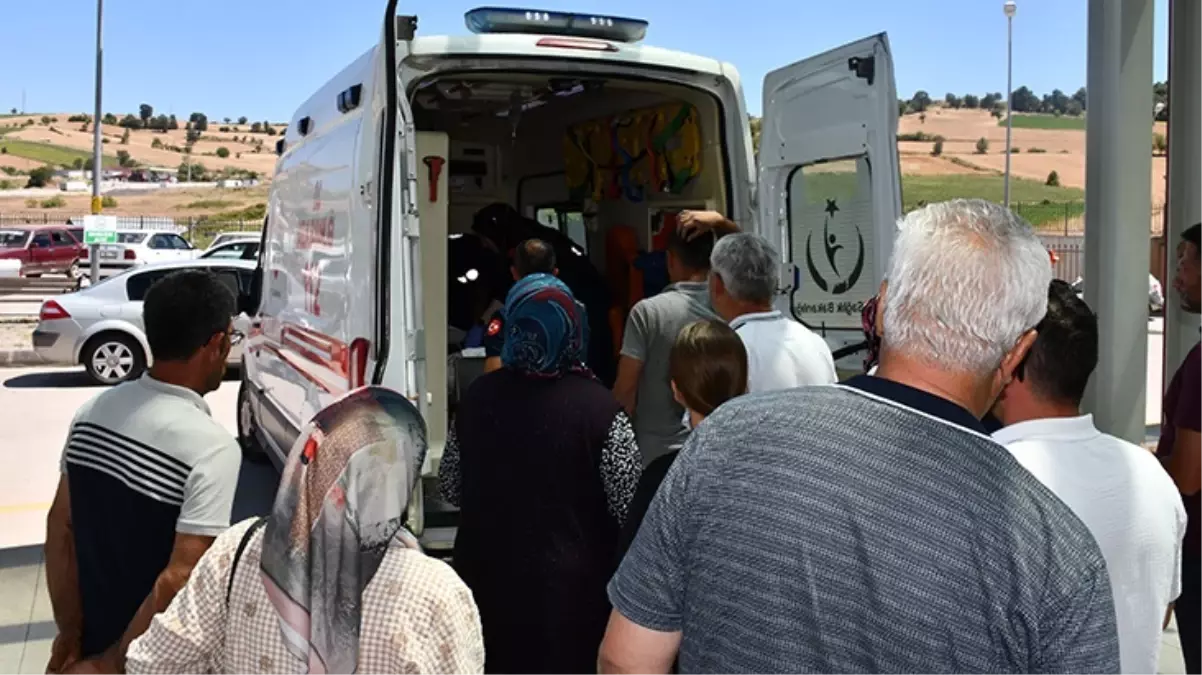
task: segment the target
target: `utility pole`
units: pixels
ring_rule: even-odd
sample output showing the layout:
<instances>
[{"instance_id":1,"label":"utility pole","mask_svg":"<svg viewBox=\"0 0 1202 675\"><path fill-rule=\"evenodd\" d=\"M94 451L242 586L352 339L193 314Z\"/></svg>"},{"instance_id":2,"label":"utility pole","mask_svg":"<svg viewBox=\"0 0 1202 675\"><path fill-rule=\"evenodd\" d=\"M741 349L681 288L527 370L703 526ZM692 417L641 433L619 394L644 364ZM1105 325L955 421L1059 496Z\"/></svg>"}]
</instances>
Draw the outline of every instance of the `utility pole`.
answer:
<instances>
[{"instance_id":1,"label":"utility pole","mask_svg":"<svg viewBox=\"0 0 1202 675\"><path fill-rule=\"evenodd\" d=\"M103 173L102 166L102 76L103 54L102 32L103 20L103 0L97 0L96 52L95 105L93 125L94 133L93 166L92 176L93 182L91 209L92 215L100 215L102 208L100 188ZM99 244L90 244L90 279L93 284L98 283L100 279Z\"/></svg>"},{"instance_id":2,"label":"utility pole","mask_svg":"<svg viewBox=\"0 0 1202 675\"><path fill-rule=\"evenodd\" d=\"M1010 208L1010 188L1012 147L1011 143L1013 110L1012 105L1013 96L1012 83L1012 23L1016 10L1016 3L1012 0L1008 0L1004 5L1004 12L1007 18L1007 90L1006 111L1007 115L1004 184L1004 199L1003 204L1006 208Z\"/></svg>"}]
</instances>

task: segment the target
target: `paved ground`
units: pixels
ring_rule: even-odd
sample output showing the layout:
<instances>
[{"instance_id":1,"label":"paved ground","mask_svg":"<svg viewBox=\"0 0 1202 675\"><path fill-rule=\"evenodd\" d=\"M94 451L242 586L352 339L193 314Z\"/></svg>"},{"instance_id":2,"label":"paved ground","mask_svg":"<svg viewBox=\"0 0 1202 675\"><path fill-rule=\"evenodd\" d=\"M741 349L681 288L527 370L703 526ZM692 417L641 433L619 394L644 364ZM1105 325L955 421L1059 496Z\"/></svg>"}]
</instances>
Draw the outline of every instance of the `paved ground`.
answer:
<instances>
[{"instance_id":1,"label":"paved ground","mask_svg":"<svg viewBox=\"0 0 1202 675\"><path fill-rule=\"evenodd\" d=\"M46 588L42 555L46 513L58 481L58 457L74 409L100 391L79 369L0 369L0 410L4 410L3 441L0 445L0 598L0 673L43 673L55 631ZM279 479L271 465L244 464L240 477L234 516L235 521L268 512ZM207 398L216 418L232 432L235 428L236 379L232 379Z\"/></svg>"},{"instance_id":2,"label":"paved ground","mask_svg":"<svg viewBox=\"0 0 1202 675\"><path fill-rule=\"evenodd\" d=\"M0 408L3 412L0 449L0 672L43 672L54 630L43 574L41 546L45 529L45 516L59 478L58 460L70 420L77 407L102 390L90 383L81 369L30 368L26 369L0 369ZM243 464L235 510L235 521L254 515L267 513L279 479L271 466ZM232 378L207 398L215 417L233 433L235 429L235 405L238 383ZM1160 391L1162 379L1159 371L1162 322L1158 318L1149 324L1148 392ZM1167 633L1160 667L1163 673L1184 673L1174 628ZM1159 396L1150 395L1147 413L1150 433L1154 433L1160 417Z\"/></svg>"}]
</instances>

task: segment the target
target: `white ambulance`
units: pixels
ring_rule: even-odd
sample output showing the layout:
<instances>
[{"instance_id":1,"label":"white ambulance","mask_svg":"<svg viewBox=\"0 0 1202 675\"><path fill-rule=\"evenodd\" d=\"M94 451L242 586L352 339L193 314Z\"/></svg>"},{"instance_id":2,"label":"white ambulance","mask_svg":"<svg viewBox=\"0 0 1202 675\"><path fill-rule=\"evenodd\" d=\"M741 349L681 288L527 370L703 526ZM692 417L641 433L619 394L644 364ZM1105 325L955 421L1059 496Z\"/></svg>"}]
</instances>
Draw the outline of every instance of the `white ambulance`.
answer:
<instances>
[{"instance_id":1,"label":"white ambulance","mask_svg":"<svg viewBox=\"0 0 1202 675\"><path fill-rule=\"evenodd\" d=\"M648 25L635 19L489 7L466 13L470 36L417 36L417 18L395 15L397 0L389 0L380 43L346 68L299 107L279 144L257 276L261 300L245 350L238 428L245 447L281 462L306 420L336 397L367 382L401 390L419 405L429 427L431 448L424 473L435 475L457 386L447 371L447 238L471 231L474 212L498 201L562 230L604 271L607 235L616 226L634 232L640 249L654 249L664 215L688 208L715 209L775 242L783 253L779 308L825 336L835 350L860 341L860 309L882 281L901 204L896 135L898 107L887 36L875 35L770 72L763 81L762 134L758 166L738 72L728 63L640 44ZM419 493L409 517L420 535L424 511ZM851 355L838 365L846 371L858 370L860 355Z\"/></svg>"}]
</instances>

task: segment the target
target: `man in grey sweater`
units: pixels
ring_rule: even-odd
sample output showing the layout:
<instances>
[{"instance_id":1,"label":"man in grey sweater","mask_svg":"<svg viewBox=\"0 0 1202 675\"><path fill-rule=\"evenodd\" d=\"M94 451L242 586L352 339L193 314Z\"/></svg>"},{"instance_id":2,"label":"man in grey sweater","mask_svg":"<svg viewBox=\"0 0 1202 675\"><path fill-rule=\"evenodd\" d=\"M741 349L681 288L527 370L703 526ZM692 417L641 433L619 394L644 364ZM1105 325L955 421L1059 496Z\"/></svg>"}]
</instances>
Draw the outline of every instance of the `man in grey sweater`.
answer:
<instances>
[{"instance_id":1,"label":"man in grey sweater","mask_svg":"<svg viewBox=\"0 0 1202 675\"><path fill-rule=\"evenodd\" d=\"M980 200L956 200L912 212L902 221L878 314L884 344L878 372L846 383L753 394L728 402L695 429L663 483L608 590L614 608L600 654L601 672L668 672L678 657L680 672L1118 672L1120 652L1107 568L1095 540L1068 507L985 433L980 422L1032 344L1035 327L1045 313L1051 272L1046 252L1028 224L1000 206Z\"/></svg>"}]
</instances>

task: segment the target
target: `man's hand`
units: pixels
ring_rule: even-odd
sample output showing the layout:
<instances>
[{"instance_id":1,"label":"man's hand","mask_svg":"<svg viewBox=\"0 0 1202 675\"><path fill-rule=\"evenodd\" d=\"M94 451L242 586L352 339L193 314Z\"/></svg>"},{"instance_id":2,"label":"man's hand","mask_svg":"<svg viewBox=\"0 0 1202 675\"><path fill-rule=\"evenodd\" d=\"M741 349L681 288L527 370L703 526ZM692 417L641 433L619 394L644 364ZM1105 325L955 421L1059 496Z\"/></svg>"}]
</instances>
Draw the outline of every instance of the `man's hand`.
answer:
<instances>
[{"instance_id":1,"label":"man's hand","mask_svg":"<svg viewBox=\"0 0 1202 675\"><path fill-rule=\"evenodd\" d=\"M739 227L720 213L713 211L698 211L684 210L678 216L678 230L686 241L690 241L707 232L716 231L721 235L739 231Z\"/></svg>"},{"instance_id":2,"label":"man's hand","mask_svg":"<svg viewBox=\"0 0 1202 675\"><path fill-rule=\"evenodd\" d=\"M50 658L46 668L46 673L56 674L65 672L79 661L81 657L81 650L80 637L76 635L67 635L60 632L55 638L52 645Z\"/></svg>"},{"instance_id":3,"label":"man's hand","mask_svg":"<svg viewBox=\"0 0 1202 675\"><path fill-rule=\"evenodd\" d=\"M82 661L77 663L70 668L63 671L63 675L120 675L121 671L120 667L107 658L99 657L101 658L89 658L88 661Z\"/></svg>"}]
</instances>

